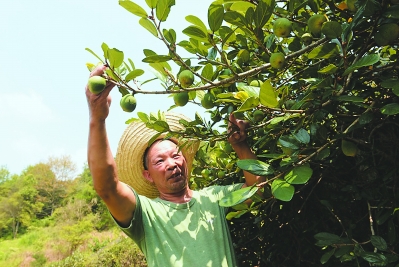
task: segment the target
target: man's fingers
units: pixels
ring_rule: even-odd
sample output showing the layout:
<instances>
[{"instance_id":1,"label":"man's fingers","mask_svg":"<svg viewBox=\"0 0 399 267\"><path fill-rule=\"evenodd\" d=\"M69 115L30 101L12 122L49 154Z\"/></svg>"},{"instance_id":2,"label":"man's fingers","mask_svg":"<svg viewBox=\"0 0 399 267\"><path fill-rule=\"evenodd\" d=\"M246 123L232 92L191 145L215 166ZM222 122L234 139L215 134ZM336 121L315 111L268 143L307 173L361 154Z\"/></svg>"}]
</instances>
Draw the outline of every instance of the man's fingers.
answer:
<instances>
[{"instance_id":1,"label":"man's fingers","mask_svg":"<svg viewBox=\"0 0 399 267\"><path fill-rule=\"evenodd\" d=\"M96 68L92 70L90 74L90 77L95 76L101 76L103 74L107 67L104 65L100 65L96 67L94 67Z\"/></svg>"}]
</instances>

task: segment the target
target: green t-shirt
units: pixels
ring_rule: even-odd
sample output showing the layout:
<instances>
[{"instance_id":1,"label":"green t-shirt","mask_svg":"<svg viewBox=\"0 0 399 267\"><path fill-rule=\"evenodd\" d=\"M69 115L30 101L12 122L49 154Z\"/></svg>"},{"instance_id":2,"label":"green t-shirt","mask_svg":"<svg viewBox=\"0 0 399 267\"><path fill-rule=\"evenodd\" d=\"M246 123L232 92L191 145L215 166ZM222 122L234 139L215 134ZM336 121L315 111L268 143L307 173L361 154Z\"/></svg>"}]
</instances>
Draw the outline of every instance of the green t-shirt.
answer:
<instances>
[{"instance_id":1,"label":"green t-shirt","mask_svg":"<svg viewBox=\"0 0 399 267\"><path fill-rule=\"evenodd\" d=\"M224 266L232 267L237 266L236 262L230 234L225 216L228 209L219 206L218 201L229 192L234 191L242 187L242 183L226 186L211 186L198 191L193 191L193 197L188 203L178 204L166 201L159 198L151 199L136 194L137 204L133 219L129 227L125 228L120 227L125 233L135 241L145 255L147 260L148 266L155 266L159 267L170 266L176 267L181 266L187 267Z\"/></svg>"}]
</instances>

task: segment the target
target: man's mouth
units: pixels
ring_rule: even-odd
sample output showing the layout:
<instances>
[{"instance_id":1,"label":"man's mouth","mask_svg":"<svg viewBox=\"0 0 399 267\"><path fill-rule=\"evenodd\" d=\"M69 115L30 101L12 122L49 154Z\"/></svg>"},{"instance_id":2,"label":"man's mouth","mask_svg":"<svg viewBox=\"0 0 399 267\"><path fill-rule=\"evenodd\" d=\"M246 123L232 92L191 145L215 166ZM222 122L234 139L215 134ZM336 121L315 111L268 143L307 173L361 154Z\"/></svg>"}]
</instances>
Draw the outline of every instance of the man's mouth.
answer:
<instances>
[{"instance_id":1,"label":"man's mouth","mask_svg":"<svg viewBox=\"0 0 399 267\"><path fill-rule=\"evenodd\" d=\"M170 179L182 177L180 176L182 175L181 172L177 172L173 174L167 179Z\"/></svg>"}]
</instances>

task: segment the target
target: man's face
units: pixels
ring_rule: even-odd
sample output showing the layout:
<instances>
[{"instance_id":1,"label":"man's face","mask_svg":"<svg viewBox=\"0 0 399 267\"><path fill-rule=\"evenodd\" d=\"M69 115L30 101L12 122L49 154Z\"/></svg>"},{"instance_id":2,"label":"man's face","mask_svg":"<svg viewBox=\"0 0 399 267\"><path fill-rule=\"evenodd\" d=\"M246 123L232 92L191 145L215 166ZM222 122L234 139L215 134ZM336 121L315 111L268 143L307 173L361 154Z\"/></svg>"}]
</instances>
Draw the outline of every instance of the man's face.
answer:
<instances>
[{"instance_id":1,"label":"man's face","mask_svg":"<svg viewBox=\"0 0 399 267\"><path fill-rule=\"evenodd\" d=\"M186 188L188 173L186 160L176 144L169 140L160 140L151 145L147 153L146 164L147 162L147 169L142 173L149 181L153 182L161 194L164 193L177 193Z\"/></svg>"}]
</instances>

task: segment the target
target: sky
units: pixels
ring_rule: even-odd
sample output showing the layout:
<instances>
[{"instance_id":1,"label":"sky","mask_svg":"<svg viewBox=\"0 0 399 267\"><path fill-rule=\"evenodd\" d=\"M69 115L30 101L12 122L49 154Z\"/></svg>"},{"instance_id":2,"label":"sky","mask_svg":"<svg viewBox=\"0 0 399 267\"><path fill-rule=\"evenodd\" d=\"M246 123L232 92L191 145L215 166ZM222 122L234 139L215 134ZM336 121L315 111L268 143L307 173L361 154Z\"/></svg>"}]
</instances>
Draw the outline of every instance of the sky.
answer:
<instances>
[{"instance_id":1,"label":"sky","mask_svg":"<svg viewBox=\"0 0 399 267\"><path fill-rule=\"evenodd\" d=\"M165 46L138 23L139 18L127 11L119 5L117 0L107 1L83 0L13 0L0 2L0 59L0 167L6 168L11 174L21 174L28 166L48 161L49 157L58 157L69 156L76 165L79 174L82 170L86 162L89 115L84 90L89 74L86 62L96 63L99 61L84 48L89 48L98 54L102 54L101 45L104 41L110 48L116 48L123 51L126 57L131 58L137 67L146 71L144 79L153 78L150 67L140 61L144 58L143 49L150 49L160 54L167 54ZM136 111L148 113L167 110L173 103L172 99L165 96L145 95L136 95L138 108L132 113L126 113L119 107L120 93L114 89L111 93L113 100L107 123L107 130L112 152L116 154L118 142L126 126L125 122L132 117L136 117ZM163 28L176 30L178 40L185 39L182 30L190 24L184 18L188 15L196 15L207 24L206 15L211 0L183 0L174 5L167 21L163 23ZM185 107L179 107L173 111L183 113L192 119L197 109L189 104ZM135 0L134 2L143 7L146 11L150 11L144 0ZM146 85L161 91L160 83L156 81Z\"/></svg>"}]
</instances>

